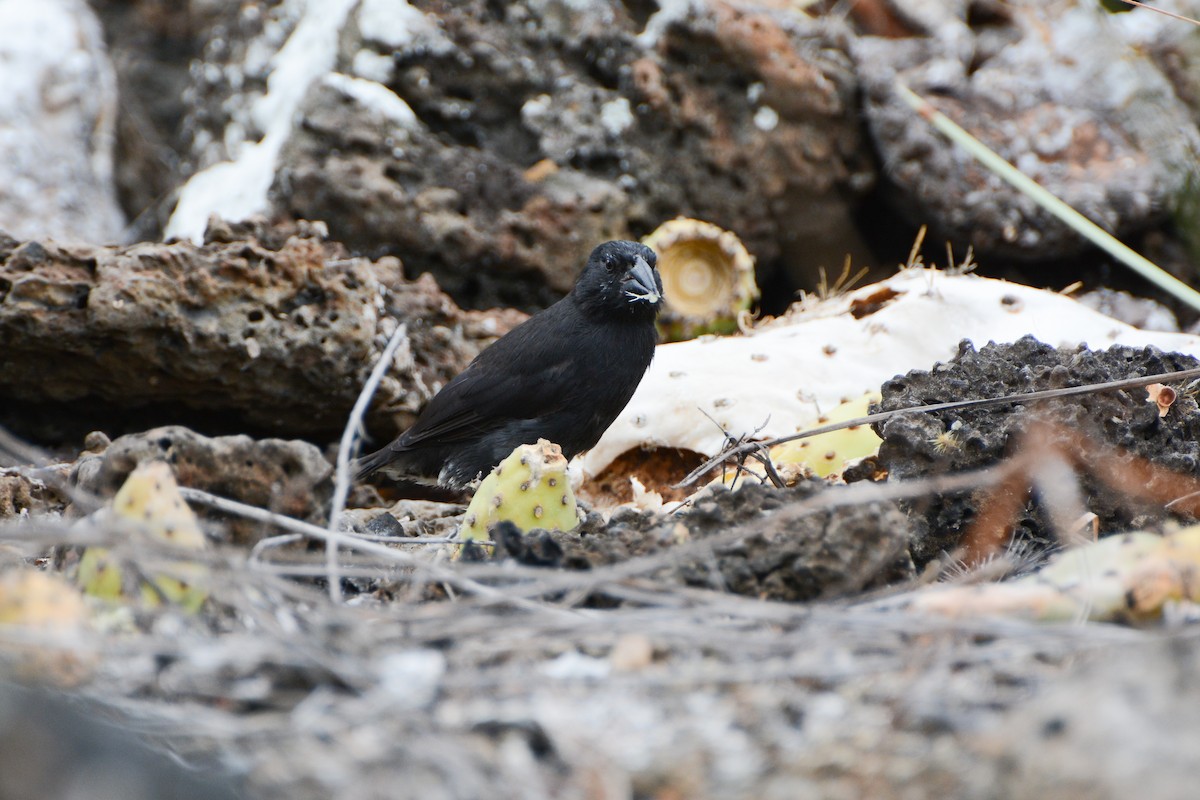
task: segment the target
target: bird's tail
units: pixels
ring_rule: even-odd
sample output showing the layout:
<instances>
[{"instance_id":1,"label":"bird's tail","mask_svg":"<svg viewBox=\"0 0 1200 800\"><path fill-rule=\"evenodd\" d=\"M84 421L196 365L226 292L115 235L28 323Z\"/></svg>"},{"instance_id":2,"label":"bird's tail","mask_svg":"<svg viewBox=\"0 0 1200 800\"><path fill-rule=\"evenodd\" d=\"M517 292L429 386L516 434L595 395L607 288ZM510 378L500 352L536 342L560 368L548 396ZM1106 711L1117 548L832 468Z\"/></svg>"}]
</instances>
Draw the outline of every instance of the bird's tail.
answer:
<instances>
[{"instance_id":1,"label":"bird's tail","mask_svg":"<svg viewBox=\"0 0 1200 800\"><path fill-rule=\"evenodd\" d=\"M354 480L358 482L363 480L387 464L392 460L391 447L385 447L368 455L356 459L351 465L354 472Z\"/></svg>"}]
</instances>

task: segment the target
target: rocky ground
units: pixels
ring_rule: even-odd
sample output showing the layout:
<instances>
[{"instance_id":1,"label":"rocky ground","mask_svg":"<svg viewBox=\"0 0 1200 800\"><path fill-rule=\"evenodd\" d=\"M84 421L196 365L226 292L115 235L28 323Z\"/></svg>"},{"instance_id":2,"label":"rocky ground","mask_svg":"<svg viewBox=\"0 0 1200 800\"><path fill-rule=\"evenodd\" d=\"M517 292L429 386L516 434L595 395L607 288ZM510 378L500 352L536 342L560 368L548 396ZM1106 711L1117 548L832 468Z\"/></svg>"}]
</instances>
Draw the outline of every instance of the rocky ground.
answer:
<instances>
[{"instance_id":1,"label":"rocky ground","mask_svg":"<svg viewBox=\"0 0 1200 800\"><path fill-rule=\"evenodd\" d=\"M1087 302L1146 329L1187 327L1196 311L1113 292L1134 285L1066 229L939 139L895 94L899 78L1060 196L1187 279L1191 276L1196 92L1193 27L1141 11L1115 15L1087 3L859 2L851 9L765 0L650 2L298 0L232 4L199 0L0 0L0 154L0 590L0 793L7 797L184 796L459 798L1191 797L1197 737L1196 531L1200 478L1194 381L1041 400L876 419L881 450L832 481L781 462L788 486L738 473L738 489L675 485L731 436L788 433L851 394L880 390L876 411L1077 386L1196 368L1200 344L1180 332L1157 338L1093 313L1087 347L1021 315L1038 298L967 277L978 302L910 256L904 280L828 299L846 254L887 274L927 223L930 262L973 247L980 271L1102 290ZM573 477L583 504L579 528L519 535L493 528L497 552L456 553L463 497L402 497L388 486L356 486L330 534L338 439L366 379L394 335L400 343L363 422L376 442L395 435L479 350L567 290L589 248L608 238L639 238L679 214L734 230L756 260L764 318L727 337L663 347L644 393ZM184 503L196 511L206 544L185 554L131 533L122 510ZM140 465L162 460L185 494L129 495ZM107 590L85 577L89 557L117 569ZM806 319L823 324L817 344L788 339ZM1089 540L1142 529L1123 552Z\"/></svg>"}]
</instances>

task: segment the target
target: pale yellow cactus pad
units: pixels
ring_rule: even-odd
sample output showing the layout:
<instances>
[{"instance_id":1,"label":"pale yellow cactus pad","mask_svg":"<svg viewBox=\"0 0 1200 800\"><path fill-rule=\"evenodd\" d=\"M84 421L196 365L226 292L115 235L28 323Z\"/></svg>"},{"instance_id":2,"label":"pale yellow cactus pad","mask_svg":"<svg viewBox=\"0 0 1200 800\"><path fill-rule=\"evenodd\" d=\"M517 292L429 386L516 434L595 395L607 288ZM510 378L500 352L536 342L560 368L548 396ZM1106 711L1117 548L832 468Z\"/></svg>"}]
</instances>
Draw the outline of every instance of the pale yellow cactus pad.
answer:
<instances>
[{"instance_id":1,"label":"pale yellow cactus pad","mask_svg":"<svg viewBox=\"0 0 1200 800\"><path fill-rule=\"evenodd\" d=\"M87 617L86 608L78 590L59 576L28 568L14 568L0 572L0 625L26 626L46 630L68 630L81 628Z\"/></svg>"},{"instance_id":2,"label":"pale yellow cactus pad","mask_svg":"<svg viewBox=\"0 0 1200 800\"><path fill-rule=\"evenodd\" d=\"M1005 583L932 587L908 595L902 600L907 609L958 616L1009 616L1042 621L1105 620L1142 620L1159 618L1171 602L1200 602L1200 526L1192 526L1163 536L1143 531L1112 536L1064 551L1037 573Z\"/></svg>"},{"instance_id":3,"label":"pale yellow cactus pad","mask_svg":"<svg viewBox=\"0 0 1200 800\"><path fill-rule=\"evenodd\" d=\"M130 474L112 501L113 516L132 524L149 539L187 552L206 548L206 542L195 515L183 499L169 466L162 462L152 462L138 467ZM148 606L158 605L164 599L191 612L197 611L207 598L207 571L203 566L192 563L175 563L168 574L146 575L143 580L126 575L114 555L105 548L92 547L87 549L81 558L76 577L77 582L88 595L114 600L130 597L135 591Z\"/></svg>"},{"instance_id":4,"label":"pale yellow cactus pad","mask_svg":"<svg viewBox=\"0 0 1200 800\"><path fill-rule=\"evenodd\" d=\"M58 575L23 566L0 570L0 673L26 681L64 686L73 686L90 676L97 654L86 642L90 612L79 589Z\"/></svg>"},{"instance_id":5,"label":"pale yellow cactus pad","mask_svg":"<svg viewBox=\"0 0 1200 800\"><path fill-rule=\"evenodd\" d=\"M781 444L771 449L770 455L777 467L792 464L805 465L821 478L840 474L847 464L878 453L881 441L869 424L851 427ZM863 417L869 414L869 405L880 400L879 392L868 392L861 396L842 403L820 418L811 428Z\"/></svg>"},{"instance_id":6,"label":"pale yellow cactus pad","mask_svg":"<svg viewBox=\"0 0 1200 800\"><path fill-rule=\"evenodd\" d=\"M823 478L838 477L847 465L878 453L881 440L869 425L856 426L783 443L770 449L770 457L779 474L789 485L805 475L813 475ZM880 400L880 393L871 391L853 400L845 401L820 417L809 429L862 417L868 415L870 403ZM739 478L734 470L727 470L712 482L736 486L745 486L745 478ZM765 479L764 469L757 462L747 461L743 469L759 479Z\"/></svg>"}]
</instances>

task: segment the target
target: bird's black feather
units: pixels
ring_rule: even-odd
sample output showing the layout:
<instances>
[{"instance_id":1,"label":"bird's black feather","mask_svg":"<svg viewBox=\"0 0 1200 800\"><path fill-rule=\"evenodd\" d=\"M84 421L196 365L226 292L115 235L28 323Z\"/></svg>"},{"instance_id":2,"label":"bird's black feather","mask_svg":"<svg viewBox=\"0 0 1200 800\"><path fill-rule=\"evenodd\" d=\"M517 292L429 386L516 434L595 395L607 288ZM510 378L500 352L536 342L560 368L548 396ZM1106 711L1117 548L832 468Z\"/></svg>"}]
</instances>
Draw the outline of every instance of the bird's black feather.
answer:
<instances>
[{"instance_id":1,"label":"bird's black feather","mask_svg":"<svg viewBox=\"0 0 1200 800\"><path fill-rule=\"evenodd\" d=\"M592 253L573 290L562 300L519 325L484 351L432 398L413 426L386 447L359 460L356 471L360 479L376 472L398 480L431 482L459 489L490 470L517 447L545 438L561 446L567 459L593 446L627 404L652 360L657 339L655 319L662 302L662 283L655 268L656 258L652 250L634 242L614 241L600 245Z\"/></svg>"}]
</instances>

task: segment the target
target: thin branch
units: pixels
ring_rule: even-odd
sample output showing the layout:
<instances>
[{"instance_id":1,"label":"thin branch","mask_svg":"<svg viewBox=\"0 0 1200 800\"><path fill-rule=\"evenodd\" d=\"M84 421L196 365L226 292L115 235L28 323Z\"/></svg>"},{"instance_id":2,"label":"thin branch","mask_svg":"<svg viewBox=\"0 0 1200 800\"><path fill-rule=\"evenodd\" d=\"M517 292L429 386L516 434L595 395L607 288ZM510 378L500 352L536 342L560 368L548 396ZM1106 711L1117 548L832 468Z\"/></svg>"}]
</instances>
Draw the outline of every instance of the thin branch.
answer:
<instances>
[{"instance_id":1,"label":"thin branch","mask_svg":"<svg viewBox=\"0 0 1200 800\"><path fill-rule=\"evenodd\" d=\"M252 567L256 567L260 563L262 554L267 550L282 546L303 540L304 537L298 533L288 533L264 538L259 540L251 550L248 556L248 562Z\"/></svg>"},{"instance_id":2,"label":"thin branch","mask_svg":"<svg viewBox=\"0 0 1200 800\"><path fill-rule=\"evenodd\" d=\"M1197 20L1140 2L1137 0L1121 0L1128 5L1146 9L1193 25L1200 25Z\"/></svg>"},{"instance_id":3,"label":"thin branch","mask_svg":"<svg viewBox=\"0 0 1200 800\"><path fill-rule=\"evenodd\" d=\"M355 533L354 535L358 540L392 544L418 544L422 545L449 544L461 545L462 541L454 537L413 537ZM476 544L492 546L496 543L489 540L473 540Z\"/></svg>"},{"instance_id":4,"label":"thin branch","mask_svg":"<svg viewBox=\"0 0 1200 800\"><path fill-rule=\"evenodd\" d=\"M463 591L496 603L509 605L536 613L570 613L506 593L459 574L454 570L439 567L428 561L419 559L408 553L377 543L363 540L354 535L330 530L269 511L188 487L180 487L180 492L187 501L199 503L233 515L272 525L312 538L369 553L393 564L409 567L427 572L436 580L445 582Z\"/></svg>"},{"instance_id":5,"label":"thin branch","mask_svg":"<svg viewBox=\"0 0 1200 800\"><path fill-rule=\"evenodd\" d=\"M929 413L957 409L972 409L1058 398L1100 392L1142 387L1155 382L1165 383L1200 377L1200 368L1183 370L1080 386L1013 394L1000 397L956 401L884 411L809 429L795 434L757 442L748 442L731 447L712 457L690 473L673 488L683 488L689 486L714 467L731 458L739 458L749 452L833 431L885 421L898 415L910 413Z\"/></svg>"},{"instance_id":6,"label":"thin branch","mask_svg":"<svg viewBox=\"0 0 1200 800\"><path fill-rule=\"evenodd\" d=\"M748 455L762 464L765 470L767 477L775 488L782 488L787 484L775 467L769 453L765 451L752 451Z\"/></svg>"},{"instance_id":7,"label":"thin branch","mask_svg":"<svg viewBox=\"0 0 1200 800\"><path fill-rule=\"evenodd\" d=\"M42 450L20 439L4 428L0 427L0 456L10 463L0 465L1 466L16 466L22 464L27 464L39 467L46 467L52 463L52 459Z\"/></svg>"},{"instance_id":8,"label":"thin branch","mask_svg":"<svg viewBox=\"0 0 1200 800\"><path fill-rule=\"evenodd\" d=\"M894 85L899 97L939 132L963 149L997 176L1076 232L1152 283L1192 308L1200 309L1200 292L1181 281L1123 243L1018 169L939 111L931 104L897 80Z\"/></svg>"},{"instance_id":9,"label":"thin branch","mask_svg":"<svg viewBox=\"0 0 1200 800\"><path fill-rule=\"evenodd\" d=\"M329 516L328 531L337 533L350 488L350 464L354 457L358 441L362 431L362 419L382 379L391 365L392 360L401 343L407 339L407 326L400 323L390 338L387 345L375 364L352 409L341 438L337 455L334 489ZM328 571L328 586L331 600L336 603L342 600L341 580L338 571L337 541L326 539L326 564Z\"/></svg>"}]
</instances>

